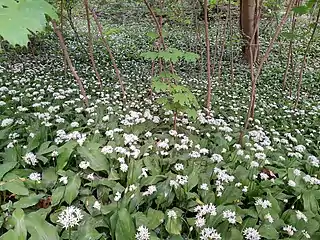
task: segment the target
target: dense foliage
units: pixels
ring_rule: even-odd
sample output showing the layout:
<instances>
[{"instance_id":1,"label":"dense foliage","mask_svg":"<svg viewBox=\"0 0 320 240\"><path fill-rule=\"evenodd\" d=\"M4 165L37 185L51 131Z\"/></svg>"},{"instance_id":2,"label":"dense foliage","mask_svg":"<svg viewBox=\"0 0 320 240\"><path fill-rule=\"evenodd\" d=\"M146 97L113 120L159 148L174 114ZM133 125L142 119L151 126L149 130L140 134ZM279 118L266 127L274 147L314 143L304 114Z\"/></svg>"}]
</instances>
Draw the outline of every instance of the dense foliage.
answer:
<instances>
[{"instance_id":1,"label":"dense foliage","mask_svg":"<svg viewBox=\"0 0 320 240\"><path fill-rule=\"evenodd\" d=\"M103 88L101 89L90 66L87 54L82 52L82 44L70 29L64 33L75 67L82 78L91 106L85 107L78 87L70 73L66 72L56 38L50 33L34 38L35 52L24 49L17 50L7 48L1 56L0 77L0 189L1 193L0 240L31 239L114 239L118 240L199 239L257 240L262 239L320 239L319 190L320 145L319 44L312 45L308 67L304 73L302 100L298 108L294 108L295 89L282 91L282 77L286 67L284 60L287 54L282 47L288 45L288 34L281 35L258 83L256 112L244 137L243 146L238 144L248 105L250 71L239 54L234 54L234 81L230 77L230 44L226 48L221 79L213 78L212 109L209 116L203 107L206 85L205 75L201 70L204 57L196 62L198 49L205 50L204 45L187 26L171 27L166 34L166 41L170 47L168 51L154 52L149 38L154 29L150 23L112 24L104 21L105 33L113 51L126 86L126 98L122 99L119 83L114 79L114 70L95 29L93 29L96 61L103 80ZM164 72L151 78L151 61L160 58L174 63L176 74ZM262 27L262 51L266 46L273 26L266 22ZM295 63L303 57L305 39L296 40ZM86 39L85 20L80 18L75 23L82 40ZM232 50L240 52L239 36L234 32ZM309 36L302 19L296 34ZM218 22L210 26L212 42L216 40L215 30L220 26ZM290 30L290 26L286 26L285 32ZM163 77L170 81L162 82Z\"/></svg>"}]
</instances>

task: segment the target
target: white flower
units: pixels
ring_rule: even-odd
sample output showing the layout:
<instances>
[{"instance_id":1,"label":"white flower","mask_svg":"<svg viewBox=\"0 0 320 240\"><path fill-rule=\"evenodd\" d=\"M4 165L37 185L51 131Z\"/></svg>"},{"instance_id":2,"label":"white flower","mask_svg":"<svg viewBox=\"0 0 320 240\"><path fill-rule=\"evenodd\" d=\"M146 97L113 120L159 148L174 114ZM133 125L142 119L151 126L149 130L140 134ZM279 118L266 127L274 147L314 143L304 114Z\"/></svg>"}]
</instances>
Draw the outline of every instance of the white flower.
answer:
<instances>
[{"instance_id":1,"label":"white flower","mask_svg":"<svg viewBox=\"0 0 320 240\"><path fill-rule=\"evenodd\" d=\"M113 151L113 147L111 146L104 146L101 151L101 153L105 154L109 153L107 154L111 154Z\"/></svg>"},{"instance_id":2,"label":"white flower","mask_svg":"<svg viewBox=\"0 0 320 240\"><path fill-rule=\"evenodd\" d=\"M205 226L206 222L205 218L201 217L200 217L196 218L196 219L195 223L196 227L201 228L204 226Z\"/></svg>"},{"instance_id":3,"label":"white flower","mask_svg":"<svg viewBox=\"0 0 320 240\"><path fill-rule=\"evenodd\" d=\"M233 211L229 210L225 210L224 212L223 210L223 218L228 220L229 223L234 224L236 223L236 213Z\"/></svg>"},{"instance_id":4,"label":"white flower","mask_svg":"<svg viewBox=\"0 0 320 240\"><path fill-rule=\"evenodd\" d=\"M176 163L174 166L175 170L178 171L184 170L184 165L180 163Z\"/></svg>"},{"instance_id":5,"label":"white flower","mask_svg":"<svg viewBox=\"0 0 320 240\"><path fill-rule=\"evenodd\" d=\"M58 151L53 151L51 154L52 157L57 157L59 155Z\"/></svg>"},{"instance_id":6,"label":"white flower","mask_svg":"<svg viewBox=\"0 0 320 240\"><path fill-rule=\"evenodd\" d=\"M1 127L6 127L12 124L14 121L12 118L5 118L7 119L3 119L1 123Z\"/></svg>"},{"instance_id":7,"label":"white flower","mask_svg":"<svg viewBox=\"0 0 320 240\"><path fill-rule=\"evenodd\" d=\"M219 233L213 228L204 228L201 232L200 239L203 240L220 240L222 239Z\"/></svg>"},{"instance_id":8,"label":"white flower","mask_svg":"<svg viewBox=\"0 0 320 240\"><path fill-rule=\"evenodd\" d=\"M244 151L241 149L239 149L236 154L239 156L243 156L244 155Z\"/></svg>"},{"instance_id":9,"label":"white flower","mask_svg":"<svg viewBox=\"0 0 320 240\"><path fill-rule=\"evenodd\" d=\"M129 191L131 192L136 190L138 188L133 184L129 186Z\"/></svg>"},{"instance_id":10,"label":"white flower","mask_svg":"<svg viewBox=\"0 0 320 240\"><path fill-rule=\"evenodd\" d=\"M289 186L294 187L296 186L296 184L293 180L289 180L288 183Z\"/></svg>"},{"instance_id":11,"label":"white flower","mask_svg":"<svg viewBox=\"0 0 320 240\"><path fill-rule=\"evenodd\" d=\"M319 167L320 163L320 161L317 159L318 158L312 155L311 154L308 158L309 162L310 160L311 165L315 167Z\"/></svg>"},{"instance_id":12,"label":"white flower","mask_svg":"<svg viewBox=\"0 0 320 240\"><path fill-rule=\"evenodd\" d=\"M274 221L273 217L269 214L271 213L269 213L265 215L264 218L265 219L270 223L273 223Z\"/></svg>"},{"instance_id":13,"label":"white flower","mask_svg":"<svg viewBox=\"0 0 320 240\"><path fill-rule=\"evenodd\" d=\"M250 164L250 165L252 168L257 167L259 167L259 163L255 161L252 161Z\"/></svg>"},{"instance_id":14,"label":"white flower","mask_svg":"<svg viewBox=\"0 0 320 240\"><path fill-rule=\"evenodd\" d=\"M69 206L71 207L68 207L59 214L57 222L63 225L64 226L62 227L67 229L75 226L80 224L78 223L82 220L83 216L80 209L73 206Z\"/></svg>"},{"instance_id":15,"label":"white flower","mask_svg":"<svg viewBox=\"0 0 320 240\"><path fill-rule=\"evenodd\" d=\"M307 231L306 230L302 230L302 234L308 239L310 239L311 238Z\"/></svg>"},{"instance_id":16,"label":"white flower","mask_svg":"<svg viewBox=\"0 0 320 240\"><path fill-rule=\"evenodd\" d=\"M59 182L61 182L66 185L68 182L68 177L66 176L62 177L59 179Z\"/></svg>"},{"instance_id":17,"label":"white flower","mask_svg":"<svg viewBox=\"0 0 320 240\"><path fill-rule=\"evenodd\" d=\"M74 128L79 127L79 123L77 122L71 122L70 126Z\"/></svg>"},{"instance_id":18,"label":"white flower","mask_svg":"<svg viewBox=\"0 0 320 240\"><path fill-rule=\"evenodd\" d=\"M128 165L126 163L122 163L121 165L120 163L120 170L123 172L127 172L128 170Z\"/></svg>"},{"instance_id":19,"label":"white flower","mask_svg":"<svg viewBox=\"0 0 320 240\"><path fill-rule=\"evenodd\" d=\"M218 163L222 161L223 161L223 157L219 154L213 154L211 158L210 159L214 162Z\"/></svg>"},{"instance_id":20,"label":"white flower","mask_svg":"<svg viewBox=\"0 0 320 240\"><path fill-rule=\"evenodd\" d=\"M152 185L148 187L147 191L142 193L143 196L146 196L151 195L155 192L157 191L156 186Z\"/></svg>"},{"instance_id":21,"label":"white flower","mask_svg":"<svg viewBox=\"0 0 320 240\"><path fill-rule=\"evenodd\" d=\"M196 207L195 207L194 211L197 212L196 218L201 217L207 214L211 214L209 215L213 216L217 215L216 208L212 203L211 203L204 205L200 205Z\"/></svg>"},{"instance_id":22,"label":"white flower","mask_svg":"<svg viewBox=\"0 0 320 240\"><path fill-rule=\"evenodd\" d=\"M41 179L41 174L36 172L32 173L29 175L29 178L30 180L39 182Z\"/></svg>"},{"instance_id":23,"label":"white flower","mask_svg":"<svg viewBox=\"0 0 320 240\"><path fill-rule=\"evenodd\" d=\"M284 232L285 230L289 236L293 236L294 234L297 230L296 228L290 225L286 225L288 226L284 226L283 228Z\"/></svg>"},{"instance_id":24,"label":"white flower","mask_svg":"<svg viewBox=\"0 0 320 240\"><path fill-rule=\"evenodd\" d=\"M175 211L173 210L169 210L167 214L169 219L170 218L176 219L177 217L177 215Z\"/></svg>"},{"instance_id":25,"label":"white flower","mask_svg":"<svg viewBox=\"0 0 320 240\"><path fill-rule=\"evenodd\" d=\"M128 134L124 133L123 135L124 139L124 144L126 145L130 145L134 143L140 139L135 135L133 134Z\"/></svg>"},{"instance_id":26,"label":"white flower","mask_svg":"<svg viewBox=\"0 0 320 240\"><path fill-rule=\"evenodd\" d=\"M301 175L301 171L297 169L293 169L295 170L293 172L295 176L300 176Z\"/></svg>"},{"instance_id":27,"label":"white flower","mask_svg":"<svg viewBox=\"0 0 320 240\"><path fill-rule=\"evenodd\" d=\"M243 234L246 240L260 240L261 238L261 237L258 231L255 229L251 227L244 229Z\"/></svg>"},{"instance_id":28,"label":"white flower","mask_svg":"<svg viewBox=\"0 0 320 240\"><path fill-rule=\"evenodd\" d=\"M298 211L294 211L296 212L296 216L298 220L303 219L306 223L308 220L305 214L304 215L301 211L297 210Z\"/></svg>"},{"instance_id":29,"label":"white flower","mask_svg":"<svg viewBox=\"0 0 320 240\"><path fill-rule=\"evenodd\" d=\"M259 174L261 179L264 180L268 180L269 178L269 176L268 175L264 173L261 173Z\"/></svg>"},{"instance_id":30,"label":"white flower","mask_svg":"<svg viewBox=\"0 0 320 240\"><path fill-rule=\"evenodd\" d=\"M188 183L188 176L186 175L187 176L177 175L176 178L176 182L180 184L180 185L184 185Z\"/></svg>"},{"instance_id":31,"label":"white flower","mask_svg":"<svg viewBox=\"0 0 320 240\"><path fill-rule=\"evenodd\" d=\"M94 208L100 211L101 208L101 204L97 201L95 201L93 207Z\"/></svg>"},{"instance_id":32,"label":"white flower","mask_svg":"<svg viewBox=\"0 0 320 240\"><path fill-rule=\"evenodd\" d=\"M175 130L170 130L169 133L171 136L177 136L177 131Z\"/></svg>"},{"instance_id":33,"label":"white flower","mask_svg":"<svg viewBox=\"0 0 320 240\"><path fill-rule=\"evenodd\" d=\"M197 158L201 157L200 153L196 151L191 151L193 152L189 153L189 156L193 158Z\"/></svg>"},{"instance_id":34,"label":"white flower","mask_svg":"<svg viewBox=\"0 0 320 240\"><path fill-rule=\"evenodd\" d=\"M87 161L81 161L79 165L80 168L85 170L86 169L90 166L90 163Z\"/></svg>"},{"instance_id":35,"label":"white flower","mask_svg":"<svg viewBox=\"0 0 320 240\"><path fill-rule=\"evenodd\" d=\"M145 137L148 138L152 136L152 133L148 131L148 132L145 133Z\"/></svg>"},{"instance_id":36,"label":"white flower","mask_svg":"<svg viewBox=\"0 0 320 240\"><path fill-rule=\"evenodd\" d=\"M306 147L302 145L298 145L293 148L297 151L297 152L302 153L306 150Z\"/></svg>"},{"instance_id":37,"label":"white flower","mask_svg":"<svg viewBox=\"0 0 320 240\"><path fill-rule=\"evenodd\" d=\"M87 175L87 179L92 181L95 180L94 173L89 174Z\"/></svg>"},{"instance_id":38,"label":"white flower","mask_svg":"<svg viewBox=\"0 0 320 240\"><path fill-rule=\"evenodd\" d=\"M209 153L209 150L205 148L202 148L199 150L200 154L204 154L205 155Z\"/></svg>"},{"instance_id":39,"label":"white flower","mask_svg":"<svg viewBox=\"0 0 320 240\"><path fill-rule=\"evenodd\" d=\"M116 192L114 199L114 201L118 202L121 198L121 193L120 192Z\"/></svg>"},{"instance_id":40,"label":"white flower","mask_svg":"<svg viewBox=\"0 0 320 240\"><path fill-rule=\"evenodd\" d=\"M149 240L150 238L150 234L148 228L142 225L136 230L138 231L135 236L136 240Z\"/></svg>"},{"instance_id":41,"label":"white flower","mask_svg":"<svg viewBox=\"0 0 320 240\"><path fill-rule=\"evenodd\" d=\"M205 190L205 191L209 190L208 185L205 183L204 183L200 185L200 189Z\"/></svg>"},{"instance_id":42,"label":"white flower","mask_svg":"<svg viewBox=\"0 0 320 240\"><path fill-rule=\"evenodd\" d=\"M255 153L255 157L259 160L264 160L266 157L267 156L263 153Z\"/></svg>"},{"instance_id":43,"label":"white flower","mask_svg":"<svg viewBox=\"0 0 320 240\"><path fill-rule=\"evenodd\" d=\"M30 152L26 154L23 158L24 161L28 164L34 166L38 163L38 161L35 154L31 152Z\"/></svg>"},{"instance_id":44,"label":"white flower","mask_svg":"<svg viewBox=\"0 0 320 240\"><path fill-rule=\"evenodd\" d=\"M256 206L260 206L265 209L272 206L271 202L267 200L263 200L260 198L258 198L255 203Z\"/></svg>"}]
</instances>

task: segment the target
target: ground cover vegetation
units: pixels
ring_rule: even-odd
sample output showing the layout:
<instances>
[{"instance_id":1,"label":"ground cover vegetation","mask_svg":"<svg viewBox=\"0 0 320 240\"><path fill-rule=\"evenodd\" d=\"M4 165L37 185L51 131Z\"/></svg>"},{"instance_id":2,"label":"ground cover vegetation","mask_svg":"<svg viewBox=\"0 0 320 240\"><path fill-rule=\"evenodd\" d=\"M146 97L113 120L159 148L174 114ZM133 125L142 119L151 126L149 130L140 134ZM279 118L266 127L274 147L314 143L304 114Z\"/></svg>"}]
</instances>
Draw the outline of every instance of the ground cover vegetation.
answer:
<instances>
[{"instance_id":1,"label":"ground cover vegetation","mask_svg":"<svg viewBox=\"0 0 320 240\"><path fill-rule=\"evenodd\" d=\"M253 13L248 10L253 1L110 1L65 1L5 0L0 6L0 34L1 38L0 73L0 240L79 239L114 240L199 239L248 240L271 239L320 239L319 189L320 145L320 58L318 22L320 5L318 1L254 1Z\"/></svg>"}]
</instances>

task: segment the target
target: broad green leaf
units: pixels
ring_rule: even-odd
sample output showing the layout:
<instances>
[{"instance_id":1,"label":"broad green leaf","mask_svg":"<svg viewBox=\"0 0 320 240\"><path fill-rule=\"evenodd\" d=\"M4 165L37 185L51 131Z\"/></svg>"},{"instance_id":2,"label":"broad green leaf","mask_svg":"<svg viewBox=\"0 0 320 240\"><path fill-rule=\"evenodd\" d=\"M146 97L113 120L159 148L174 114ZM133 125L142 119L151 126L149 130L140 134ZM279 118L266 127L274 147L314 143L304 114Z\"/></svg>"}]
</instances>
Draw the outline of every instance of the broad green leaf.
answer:
<instances>
[{"instance_id":1,"label":"broad green leaf","mask_svg":"<svg viewBox=\"0 0 320 240\"><path fill-rule=\"evenodd\" d=\"M118 217L115 234L115 239L118 240L124 240L122 239L130 240L134 240L135 238L135 229L133 221L127 209L123 208L121 209L120 209L118 213Z\"/></svg>"},{"instance_id":2,"label":"broad green leaf","mask_svg":"<svg viewBox=\"0 0 320 240\"><path fill-rule=\"evenodd\" d=\"M55 188L52 193L52 206L55 206L59 204L63 197L65 192L65 186L60 186L56 188Z\"/></svg>"},{"instance_id":3,"label":"broad green leaf","mask_svg":"<svg viewBox=\"0 0 320 240\"><path fill-rule=\"evenodd\" d=\"M25 220L28 232L29 232L31 236L28 240L58 240L60 239L58 233L57 228L42 219L42 217L37 212L33 212L27 215L26 214Z\"/></svg>"},{"instance_id":4,"label":"broad green leaf","mask_svg":"<svg viewBox=\"0 0 320 240\"><path fill-rule=\"evenodd\" d=\"M199 60L200 56L198 54L190 52L186 52L183 57L185 61L194 63L195 62L197 61L198 58Z\"/></svg>"},{"instance_id":5,"label":"broad green leaf","mask_svg":"<svg viewBox=\"0 0 320 240\"><path fill-rule=\"evenodd\" d=\"M305 211L309 211L313 213L317 213L319 209L319 205L318 202L315 197L312 190L307 190L302 196L304 208Z\"/></svg>"},{"instance_id":6,"label":"broad green leaf","mask_svg":"<svg viewBox=\"0 0 320 240\"><path fill-rule=\"evenodd\" d=\"M241 233L237 228L233 227L234 228L231 228L229 240L243 240L243 237Z\"/></svg>"},{"instance_id":7,"label":"broad green leaf","mask_svg":"<svg viewBox=\"0 0 320 240\"><path fill-rule=\"evenodd\" d=\"M149 208L147 212L148 226L149 229L153 230L157 228L164 220L164 216L165 217L163 212L158 210L155 210L151 208Z\"/></svg>"},{"instance_id":8,"label":"broad green leaf","mask_svg":"<svg viewBox=\"0 0 320 240\"><path fill-rule=\"evenodd\" d=\"M167 177L164 175L156 175L152 176L149 176L145 178L144 177L141 181L141 186L152 185L156 184L157 183L166 179Z\"/></svg>"},{"instance_id":9,"label":"broad green leaf","mask_svg":"<svg viewBox=\"0 0 320 240\"><path fill-rule=\"evenodd\" d=\"M263 225L259 228L259 232L261 236L267 239L271 239L274 240L279 239L279 234L275 228L271 225L269 224L265 224Z\"/></svg>"},{"instance_id":10,"label":"broad green leaf","mask_svg":"<svg viewBox=\"0 0 320 240\"><path fill-rule=\"evenodd\" d=\"M141 56L146 59L155 60L158 56L159 54L156 52L152 52L148 51L148 52L141 53Z\"/></svg>"},{"instance_id":11,"label":"broad green leaf","mask_svg":"<svg viewBox=\"0 0 320 240\"><path fill-rule=\"evenodd\" d=\"M295 7L294 6L293 11L297 14L302 15L308 13L310 9L308 6L304 5L301 6Z\"/></svg>"},{"instance_id":12,"label":"broad green leaf","mask_svg":"<svg viewBox=\"0 0 320 240\"><path fill-rule=\"evenodd\" d=\"M57 170L62 170L68 163L69 159L77 144L77 142L73 141L69 141L58 149L59 154L57 158Z\"/></svg>"},{"instance_id":13,"label":"broad green leaf","mask_svg":"<svg viewBox=\"0 0 320 240\"><path fill-rule=\"evenodd\" d=\"M32 194L32 195L25 197L23 197L13 204L13 207L19 209L28 208L28 207L36 205L39 201L41 199L44 197L44 194L37 194L39 195Z\"/></svg>"},{"instance_id":14,"label":"broad green leaf","mask_svg":"<svg viewBox=\"0 0 320 240\"><path fill-rule=\"evenodd\" d=\"M84 146L81 146L76 149L82 158L90 163L90 168L94 170L95 171L107 171L109 168L109 164L107 158L97 149L90 149Z\"/></svg>"},{"instance_id":15,"label":"broad green leaf","mask_svg":"<svg viewBox=\"0 0 320 240\"><path fill-rule=\"evenodd\" d=\"M57 180L58 177L56 173L56 169L53 167L49 167L44 170L42 174L42 183L45 187L50 189L51 188L56 184Z\"/></svg>"},{"instance_id":16,"label":"broad green leaf","mask_svg":"<svg viewBox=\"0 0 320 240\"><path fill-rule=\"evenodd\" d=\"M29 193L28 189L25 186L23 182L19 179L14 179L16 180L11 180L7 182L3 183L0 183L0 192L2 188L12 193L19 195L28 195Z\"/></svg>"},{"instance_id":17,"label":"broad green leaf","mask_svg":"<svg viewBox=\"0 0 320 240\"><path fill-rule=\"evenodd\" d=\"M0 240L21 240L19 239L17 233L13 230L11 229L4 234L0 236Z\"/></svg>"},{"instance_id":18,"label":"broad green leaf","mask_svg":"<svg viewBox=\"0 0 320 240\"><path fill-rule=\"evenodd\" d=\"M4 164L0 164L0 181L4 175L11 170L16 166L16 162L5 162Z\"/></svg>"},{"instance_id":19,"label":"broad green leaf","mask_svg":"<svg viewBox=\"0 0 320 240\"><path fill-rule=\"evenodd\" d=\"M23 240L26 239L27 235L27 231L25 223L25 218L24 220L25 215L22 209L18 208L13 212L11 220L13 225L14 225L14 230L17 235L17 236L19 240Z\"/></svg>"},{"instance_id":20,"label":"broad green leaf","mask_svg":"<svg viewBox=\"0 0 320 240\"><path fill-rule=\"evenodd\" d=\"M42 30L45 27L46 21L45 15L47 15L54 19L59 19L53 8L50 4L43 0L25 0L17 2L12 0L12 2L4 7L0 6L0 35L12 45L17 45L26 46L28 41L28 36L31 32L35 33ZM10 3L7 0L6 3Z\"/></svg>"},{"instance_id":21,"label":"broad green leaf","mask_svg":"<svg viewBox=\"0 0 320 240\"><path fill-rule=\"evenodd\" d=\"M78 174L75 174L75 175L69 178L68 183L66 186L65 190L64 199L70 206L71 204L76 197L78 196L80 187L81 185L81 179Z\"/></svg>"},{"instance_id":22,"label":"broad green leaf","mask_svg":"<svg viewBox=\"0 0 320 240\"><path fill-rule=\"evenodd\" d=\"M159 81L153 81L152 84L152 88L157 92L162 92L167 90L168 89L168 85L166 83Z\"/></svg>"},{"instance_id":23,"label":"broad green leaf","mask_svg":"<svg viewBox=\"0 0 320 240\"><path fill-rule=\"evenodd\" d=\"M167 217L166 223L165 225L165 229L166 229L168 233L175 235L180 235L182 228L182 224L180 219L178 216L176 219Z\"/></svg>"}]
</instances>

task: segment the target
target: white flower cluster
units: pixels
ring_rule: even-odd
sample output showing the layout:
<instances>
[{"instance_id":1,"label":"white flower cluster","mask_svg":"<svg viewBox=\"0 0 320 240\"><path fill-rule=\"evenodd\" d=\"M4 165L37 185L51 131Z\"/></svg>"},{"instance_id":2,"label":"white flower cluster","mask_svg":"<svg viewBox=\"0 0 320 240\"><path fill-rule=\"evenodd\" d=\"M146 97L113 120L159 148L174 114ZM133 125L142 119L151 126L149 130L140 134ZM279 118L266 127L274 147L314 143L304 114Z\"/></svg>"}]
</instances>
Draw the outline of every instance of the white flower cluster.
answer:
<instances>
[{"instance_id":1,"label":"white flower cluster","mask_svg":"<svg viewBox=\"0 0 320 240\"><path fill-rule=\"evenodd\" d=\"M243 234L246 240L260 240L261 238L261 237L258 231L255 229L251 227L244 229Z\"/></svg>"},{"instance_id":2,"label":"white flower cluster","mask_svg":"<svg viewBox=\"0 0 320 240\"><path fill-rule=\"evenodd\" d=\"M266 200L262 200L261 198L258 198L255 203L256 206L260 206L265 209L267 208L271 208L272 205L270 201Z\"/></svg>"},{"instance_id":3,"label":"white flower cluster","mask_svg":"<svg viewBox=\"0 0 320 240\"><path fill-rule=\"evenodd\" d=\"M215 230L217 229L211 228L206 228L202 229L200 237L201 240L220 240L222 239L220 234Z\"/></svg>"},{"instance_id":4,"label":"white flower cluster","mask_svg":"<svg viewBox=\"0 0 320 240\"><path fill-rule=\"evenodd\" d=\"M178 188L180 184L182 186L188 183L188 177L187 175L183 176L181 175L177 175L175 180L170 180L169 185L171 186L175 186L173 187Z\"/></svg>"},{"instance_id":5,"label":"white flower cluster","mask_svg":"<svg viewBox=\"0 0 320 240\"><path fill-rule=\"evenodd\" d=\"M68 134L63 130L61 129L56 132L57 136L54 141L55 141L56 144L61 144L59 143L67 142L71 140L76 140L80 146L82 146L86 139L86 134L81 134L80 132L76 131L72 132Z\"/></svg>"},{"instance_id":6,"label":"white flower cluster","mask_svg":"<svg viewBox=\"0 0 320 240\"><path fill-rule=\"evenodd\" d=\"M149 240L150 238L150 234L148 228L142 225L138 227L137 232L135 236L136 240Z\"/></svg>"},{"instance_id":7,"label":"white flower cluster","mask_svg":"<svg viewBox=\"0 0 320 240\"><path fill-rule=\"evenodd\" d=\"M222 194L224 189L224 184L227 184L234 181L235 177L231 175L227 174L226 170L223 170L219 168L215 167L214 170L214 174L216 175L217 179L215 182L217 192L217 196L219 197L223 195Z\"/></svg>"},{"instance_id":8,"label":"white flower cluster","mask_svg":"<svg viewBox=\"0 0 320 240\"><path fill-rule=\"evenodd\" d=\"M35 154L31 152L30 152L26 154L23 158L24 161L28 164L34 166L38 163L38 160Z\"/></svg>"},{"instance_id":9,"label":"white flower cluster","mask_svg":"<svg viewBox=\"0 0 320 240\"><path fill-rule=\"evenodd\" d=\"M212 216L213 216L217 215L216 208L212 203L204 205L199 205L193 210L197 213L196 216L196 220L195 225L200 228L204 227L206 223L205 216L208 214Z\"/></svg>"},{"instance_id":10,"label":"white flower cluster","mask_svg":"<svg viewBox=\"0 0 320 240\"><path fill-rule=\"evenodd\" d=\"M73 206L70 206L65 209L59 214L57 222L61 224L62 224L63 228L67 229L75 226L80 224L78 223L82 220L83 216L80 209Z\"/></svg>"}]
</instances>

